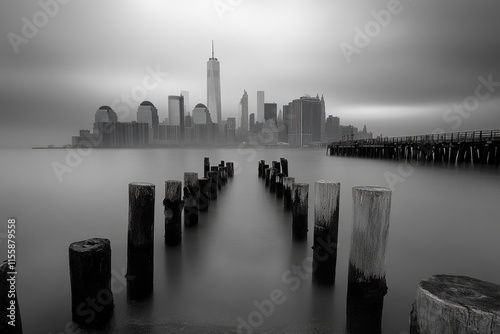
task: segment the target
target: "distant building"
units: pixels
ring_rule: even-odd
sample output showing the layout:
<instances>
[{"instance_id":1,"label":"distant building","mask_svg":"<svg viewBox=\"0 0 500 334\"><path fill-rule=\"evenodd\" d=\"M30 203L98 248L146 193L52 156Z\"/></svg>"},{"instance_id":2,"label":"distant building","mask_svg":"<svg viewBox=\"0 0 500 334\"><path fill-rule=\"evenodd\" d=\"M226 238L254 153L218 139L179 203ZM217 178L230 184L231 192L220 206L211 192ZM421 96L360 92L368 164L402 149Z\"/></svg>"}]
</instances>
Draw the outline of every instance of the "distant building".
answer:
<instances>
[{"instance_id":1,"label":"distant building","mask_svg":"<svg viewBox=\"0 0 500 334\"><path fill-rule=\"evenodd\" d=\"M322 115L324 103L318 97L314 98L309 96L304 96L299 99L293 100L289 106L288 111L289 124L288 131L288 141L291 146L299 147L308 145L314 142L321 142L321 138L325 124L324 124Z\"/></svg>"},{"instance_id":2,"label":"distant building","mask_svg":"<svg viewBox=\"0 0 500 334\"><path fill-rule=\"evenodd\" d=\"M192 119L194 124L207 124L212 123L211 118L210 112L204 104L198 103L194 109L193 108Z\"/></svg>"},{"instance_id":3,"label":"distant building","mask_svg":"<svg viewBox=\"0 0 500 334\"><path fill-rule=\"evenodd\" d=\"M325 128L326 136L326 140L329 141L337 141L341 140L340 125L340 119L341 118L330 115L326 120Z\"/></svg>"},{"instance_id":4,"label":"distant building","mask_svg":"<svg viewBox=\"0 0 500 334\"><path fill-rule=\"evenodd\" d=\"M118 122L117 114L116 113L111 107L107 106L102 106L96 111L95 115L95 119L94 123L93 132L95 134L97 134L97 124L100 123L114 123Z\"/></svg>"},{"instance_id":5,"label":"distant building","mask_svg":"<svg viewBox=\"0 0 500 334\"><path fill-rule=\"evenodd\" d=\"M265 121L269 120L273 120L277 121L277 104L275 103L265 103L264 106L264 119Z\"/></svg>"},{"instance_id":6,"label":"distant building","mask_svg":"<svg viewBox=\"0 0 500 334\"><path fill-rule=\"evenodd\" d=\"M235 143L236 135L236 118L232 117L228 117L227 120L226 144L233 144Z\"/></svg>"},{"instance_id":7,"label":"distant building","mask_svg":"<svg viewBox=\"0 0 500 334\"><path fill-rule=\"evenodd\" d=\"M212 42L212 55L209 59L207 63L207 102L208 108L211 112L215 123L219 123L222 119L221 110L221 96L220 73L220 64L217 58L215 58L214 53L213 40Z\"/></svg>"},{"instance_id":8,"label":"distant building","mask_svg":"<svg viewBox=\"0 0 500 334\"><path fill-rule=\"evenodd\" d=\"M245 133L249 131L248 122L248 95L246 91L245 89L242 97L240 101L241 115L241 126L243 133Z\"/></svg>"},{"instance_id":9,"label":"distant building","mask_svg":"<svg viewBox=\"0 0 500 334\"><path fill-rule=\"evenodd\" d=\"M156 107L149 101L145 101L140 104L137 113L137 123L147 123L149 127L149 133L150 139L158 139L158 128L159 122L158 111Z\"/></svg>"},{"instance_id":10,"label":"distant building","mask_svg":"<svg viewBox=\"0 0 500 334\"><path fill-rule=\"evenodd\" d=\"M254 127L255 123L255 114L253 113L251 113L249 117L249 131L252 132L253 132Z\"/></svg>"},{"instance_id":11,"label":"distant building","mask_svg":"<svg viewBox=\"0 0 500 334\"><path fill-rule=\"evenodd\" d=\"M179 126L179 136L178 140L183 141L185 136L184 135L185 124L184 105L184 100L183 96L177 96L170 95L168 98L168 102L169 124L171 126Z\"/></svg>"},{"instance_id":12,"label":"distant building","mask_svg":"<svg viewBox=\"0 0 500 334\"><path fill-rule=\"evenodd\" d=\"M264 121L264 110L265 96L264 91L257 91L257 117L256 121L259 122L263 123Z\"/></svg>"},{"instance_id":13,"label":"distant building","mask_svg":"<svg viewBox=\"0 0 500 334\"><path fill-rule=\"evenodd\" d=\"M109 123L101 122L97 124L98 132L96 136L97 143L96 147L111 148L144 147L149 145L150 140L150 136L149 132L151 128L148 123L127 122L119 123Z\"/></svg>"},{"instance_id":14,"label":"distant building","mask_svg":"<svg viewBox=\"0 0 500 334\"><path fill-rule=\"evenodd\" d=\"M189 100L190 102L189 95L189 91L184 91L184 90L180 92L180 96L182 96L184 100L184 110L186 114L190 109L191 111L190 106Z\"/></svg>"}]
</instances>

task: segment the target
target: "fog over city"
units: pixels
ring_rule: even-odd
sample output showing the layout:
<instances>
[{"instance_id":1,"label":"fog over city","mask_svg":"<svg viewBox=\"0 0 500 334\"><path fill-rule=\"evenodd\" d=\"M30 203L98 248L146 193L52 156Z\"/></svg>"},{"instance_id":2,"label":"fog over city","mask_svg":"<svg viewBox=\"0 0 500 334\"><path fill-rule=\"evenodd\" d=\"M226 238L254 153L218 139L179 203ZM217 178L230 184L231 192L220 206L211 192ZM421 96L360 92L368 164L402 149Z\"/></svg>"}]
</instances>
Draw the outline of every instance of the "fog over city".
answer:
<instances>
[{"instance_id":1,"label":"fog over city","mask_svg":"<svg viewBox=\"0 0 500 334\"><path fill-rule=\"evenodd\" d=\"M31 0L0 2L0 99L1 103L0 147L27 147L50 144L67 145L79 129L91 129L96 110L102 105L125 104L123 96L128 95L153 71L159 80L148 82L147 95L139 101L132 99L130 111L119 115L121 121L134 121L139 103L143 100L152 101L158 109L160 121L167 117L168 95L177 95L188 90L191 110L197 103L207 103L207 61L211 56L211 42L215 42L215 54L221 65L222 118L237 117L238 105L244 90L248 92L250 114L256 111L256 91L264 90L266 102L277 102L279 110L285 104L306 94L324 96L327 115L339 116L343 125L352 124L361 129L365 124L374 135L391 136L497 128L500 120L500 26L498 1L445 0L441 1L382 0L342 1L320 0L309 1L261 0L177 0L173 1L91 0Z\"/></svg>"}]
</instances>

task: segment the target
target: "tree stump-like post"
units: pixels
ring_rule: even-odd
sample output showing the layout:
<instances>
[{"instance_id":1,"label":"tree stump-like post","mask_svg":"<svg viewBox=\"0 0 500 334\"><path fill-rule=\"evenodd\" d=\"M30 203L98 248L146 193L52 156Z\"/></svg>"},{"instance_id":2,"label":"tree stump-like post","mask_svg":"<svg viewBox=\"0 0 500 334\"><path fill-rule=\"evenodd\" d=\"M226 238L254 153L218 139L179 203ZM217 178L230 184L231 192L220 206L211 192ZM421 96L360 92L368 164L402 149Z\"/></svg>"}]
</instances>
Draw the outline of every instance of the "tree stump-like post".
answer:
<instances>
[{"instance_id":1,"label":"tree stump-like post","mask_svg":"<svg viewBox=\"0 0 500 334\"><path fill-rule=\"evenodd\" d=\"M155 195L155 185L150 183L133 182L129 184L129 205L128 228L127 259L127 287L128 293L131 298L140 298L151 294L153 290L154 244L154 217Z\"/></svg>"},{"instance_id":2,"label":"tree stump-like post","mask_svg":"<svg viewBox=\"0 0 500 334\"><path fill-rule=\"evenodd\" d=\"M228 178L227 167L222 166L220 167L219 168L220 172L221 170L222 176L222 184L225 185L227 184L228 180Z\"/></svg>"},{"instance_id":3,"label":"tree stump-like post","mask_svg":"<svg viewBox=\"0 0 500 334\"><path fill-rule=\"evenodd\" d=\"M198 203L200 191L198 177L198 173L189 172L185 172L184 175L184 223L186 227L190 227L198 225L198 216L199 214Z\"/></svg>"},{"instance_id":4,"label":"tree stump-like post","mask_svg":"<svg viewBox=\"0 0 500 334\"><path fill-rule=\"evenodd\" d=\"M16 277L17 273L14 264L10 264L7 260L0 263L0 332L7 334L23 334L22 324L17 295Z\"/></svg>"},{"instance_id":5,"label":"tree stump-like post","mask_svg":"<svg viewBox=\"0 0 500 334\"><path fill-rule=\"evenodd\" d=\"M163 202L165 219L165 243L172 246L181 242L182 236L182 226L181 219L183 206L182 195L182 182L175 180L165 181L165 198Z\"/></svg>"},{"instance_id":6,"label":"tree stump-like post","mask_svg":"<svg viewBox=\"0 0 500 334\"><path fill-rule=\"evenodd\" d=\"M353 224L351 240L348 280L347 317L347 328L354 332L360 332L369 327L378 334L381 330L381 322L384 296L387 292L385 273L385 259L389 228L392 192L388 188L376 187L354 187L352 191L353 195ZM364 321L359 321L362 316Z\"/></svg>"},{"instance_id":7,"label":"tree stump-like post","mask_svg":"<svg viewBox=\"0 0 500 334\"><path fill-rule=\"evenodd\" d=\"M309 184L301 183L294 183L292 187L292 232L294 240L302 240L307 238L308 226L308 202Z\"/></svg>"},{"instance_id":8,"label":"tree stump-like post","mask_svg":"<svg viewBox=\"0 0 500 334\"><path fill-rule=\"evenodd\" d=\"M419 283L411 314L410 334L419 334L442 333L444 334L463 333L479 334L484 333L500 333L500 285L495 284L469 277L463 276L435 275Z\"/></svg>"},{"instance_id":9,"label":"tree stump-like post","mask_svg":"<svg viewBox=\"0 0 500 334\"><path fill-rule=\"evenodd\" d=\"M317 283L332 284L335 282L339 220L340 183L319 181L315 183L314 230L313 259L313 277Z\"/></svg>"},{"instance_id":10,"label":"tree stump-like post","mask_svg":"<svg viewBox=\"0 0 500 334\"><path fill-rule=\"evenodd\" d=\"M207 211L210 203L210 188L209 179L207 178L200 178L199 181L199 190L200 188L198 207L200 211Z\"/></svg>"},{"instance_id":11,"label":"tree stump-like post","mask_svg":"<svg viewBox=\"0 0 500 334\"><path fill-rule=\"evenodd\" d=\"M265 160L260 160L258 164L258 176L259 178L263 178L264 176L264 170Z\"/></svg>"},{"instance_id":12,"label":"tree stump-like post","mask_svg":"<svg viewBox=\"0 0 500 334\"><path fill-rule=\"evenodd\" d=\"M111 248L109 239L96 238L71 243L69 247L69 258L72 308L72 320L83 328L97 328L104 327L113 314L114 307L113 296L111 289Z\"/></svg>"},{"instance_id":13,"label":"tree stump-like post","mask_svg":"<svg viewBox=\"0 0 500 334\"><path fill-rule=\"evenodd\" d=\"M269 168L269 165L268 164L264 164L262 168L262 178L264 179L266 178L265 174L265 170Z\"/></svg>"},{"instance_id":14,"label":"tree stump-like post","mask_svg":"<svg viewBox=\"0 0 500 334\"><path fill-rule=\"evenodd\" d=\"M232 162L227 162L226 165L227 170L228 174L228 177L232 178L233 176L234 178L234 163Z\"/></svg>"},{"instance_id":15,"label":"tree stump-like post","mask_svg":"<svg viewBox=\"0 0 500 334\"><path fill-rule=\"evenodd\" d=\"M285 176L285 174L283 173L280 173L276 174L276 194L277 198L282 198L283 196L283 179Z\"/></svg>"},{"instance_id":16,"label":"tree stump-like post","mask_svg":"<svg viewBox=\"0 0 500 334\"><path fill-rule=\"evenodd\" d=\"M210 172L210 162L209 157L205 157L204 160L204 177L207 177L208 175L209 170Z\"/></svg>"},{"instance_id":17,"label":"tree stump-like post","mask_svg":"<svg viewBox=\"0 0 500 334\"><path fill-rule=\"evenodd\" d=\"M276 174L277 173L280 173L281 171L281 166L280 162L276 161L273 161L272 164L272 168L278 169L277 170Z\"/></svg>"},{"instance_id":18,"label":"tree stump-like post","mask_svg":"<svg viewBox=\"0 0 500 334\"><path fill-rule=\"evenodd\" d=\"M217 187L220 192L222 185L221 176L221 172L219 166L211 166L211 171L213 172L217 172Z\"/></svg>"},{"instance_id":19,"label":"tree stump-like post","mask_svg":"<svg viewBox=\"0 0 500 334\"><path fill-rule=\"evenodd\" d=\"M270 182L270 191L271 193L275 193L276 189L276 176L278 172L279 171L275 168L271 168L270 171L270 176L269 174Z\"/></svg>"},{"instance_id":20,"label":"tree stump-like post","mask_svg":"<svg viewBox=\"0 0 500 334\"><path fill-rule=\"evenodd\" d=\"M288 171L288 162L286 158L280 158L282 173L284 173L287 178L289 176Z\"/></svg>"},{"instance_id":21,"label":"tree stump-like post","mask_svg":"<svg viewBox=\"0 0 500 334\"><path fill-rule=\"evenodd\" d=\"M292 189L293 185L295 182L295 178L293 177L284 177L283 180L283 199L284 209L289 211L292 207Z\"/></svg>"},{"instance_id":22,"label":"tree stump-like post","mask_svg":"<svg viewBox=\"0 0 500 334\"><path fill-rule=\"evenodd\" d=\"M218 191L219 185L218 187L219 174L218 176L219 172L217 171L210 171L209 173L208 171L209 184L209 188L210 200L216 200L217 198Z\"/></svg>"},{"instance_id":23,"label":"tree stump-like post","mask_svg":"<svg viewBox=\"0 0 500 334\"><path fill-rule=\"evenodd\" d=\"M269 187L270 183L270 170L271 170L270 168L266 168L265 171L264 176L265 174L265 186L268 187Z\"/></svg>"}]
</instances>

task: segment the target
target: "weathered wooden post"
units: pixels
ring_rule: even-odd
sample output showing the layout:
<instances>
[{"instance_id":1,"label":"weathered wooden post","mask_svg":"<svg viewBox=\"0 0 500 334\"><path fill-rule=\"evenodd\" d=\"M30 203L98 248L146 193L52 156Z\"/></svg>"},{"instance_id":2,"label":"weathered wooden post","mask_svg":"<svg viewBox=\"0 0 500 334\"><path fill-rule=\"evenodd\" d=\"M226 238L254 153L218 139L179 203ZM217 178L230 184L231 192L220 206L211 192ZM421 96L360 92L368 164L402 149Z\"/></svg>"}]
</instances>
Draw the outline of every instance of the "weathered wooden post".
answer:
<instances>
[{"instance_id":1,"label":"weathered wooden post","mask_svg":"<svg viewBox=\"0 0 500 334\"><path fill-rule=\"evenodd\" d=\"M72 318L75 323L84 328L94 328L103 327L112 316L114 307L113 296L111 289L111 248L109 239L96 238L71 243L69 247L69 258L72 310ZM92 309L92 317L88 312Z\"/></svg>"},{"instance_id":2,"label":"weathered wooden post","mask_svg":"<svg viewBox=\"0 0 500 334\"><path fill-rule=\"evenodd\" d=\"M210 203L210 188L209 179L207 178L200 178L199 181L199 189L200 187L199 198L198 207L200 211L207 211Z\"/></svg>"},{"instance_id":3,"label":"weathered wooden post","mask_svg":"<svg viewBox=\"0 0 500 334\"><path fill-rule=\"evenodd\" d=\"M181 219L183 206L182 195L182 182L175 180L165 181L165 198L163 202L165 219L165 241L167 245L175 245L181 242L182 236L182 228Z\"/></svg>"},{"instance_id":4,"label":"weathered wooden post","mask_svg":"<svg viewBox=\"0 0 500 334\"><path fill-rule=\"evenodd\" d=\"M292 187L292 228L293 238L296 240L301 240L306 239L308 230L308 202L309 184L301 183L294 183Z\"/></svg>"},{"instance_id":5,"label":"weathered wooden post","mask_svg":"<svg viewBox=\"0 0 500 334\"><path fill-rule=\"evenodd\" d=\"M260 160L258 164L258 176L259 178L263 178L264 176L264 168L265 162L264 160Z\"/></svg>"},{"instance_id":6,"label":"weathered wooden post","mask_svg":"<svg viewBox=\"0 0 500 334\"><path fill-rule=\"evenodd\" d=\"M269 168L269 165L268 164L264 164L262 168L262 178L265 179L266 177L265 170Z\"/></svg>"},{"instance_id":7,"label":"weathered wooden post","mask_svg":"<svg viewBox=\"0 0 500 334\"><path fill-rule=\"evenodd\" d=\"M276 194L277 198L282 198L283 196L283 179L285 176L285 174L283 173L280 173L276 174Z\"/></svg>"},{"instance_id":8,"label":"weathered wooden post","mask_svg":"<svg viewBox=\"0 0 500 334\"><path fill-rule=\"evenodd\" d=\"M216 171L210 171L209 173L208 171L209 184L209 188L210 200L215 200L217 199L218 187L218 180L219 178L218 173L220 172Z\"/></svg>"},{"instance_id":9,"label":"weathered wooden post","mask_svg":"<svg viewBox=\"0 0 500 334\"><path fill-rule=\"evenodd\" d=\"M16 274L15 264L11 264L6 260L0 263L0 332L7 334L22 334L23 332L18 300L17 297Z\"/></svg>"},{"instance_id":10,"label":"weathered wooden post","mask_svg":"<svg viewBox=\"0 0 500 334\"><path fill-rule=\"evenodd\" d=\"M337 247L339 218L340 183L336 183L321 181L315 182L314 231L313 256L313 276L316 282L320 283L331 284L335 282L337 251Z\"/></svg>"},{"instance_id":11,"label":"weathered wooden post","mask_svg":"<svg viewBox=\"0 0 500 334\"><path fill-rule=\"evenodd\" d=\"M278 169L277 170L276 174L277 173L280 173L281 171L281 166L280 162L276 161L273 161L272 164L272 168Z\"/></svg>"},{"instance_id":12,"label":"weathered wooden post","mask_svg":"<svg viewBox=\"0 0 500 334\"><path fill-rule=\"evenodd\" d=\"M289 176L288 171L288 162L286 158L280 158L282 173L284 173L287 178Z\"/></svg>"},{"instance_id":13,"label":"weathered wooden post","mask_svg":"<svg viewBox=\"0 0 500 334\"><path fill-rule=\"evenodd\" d=\"M227 170L228 174L228 177L234 177L234 163L232 162L227 162L226 165Z\"/></svg>"},{"instance_id":14,"label":"weathered wooden post","mask_svg":"<svg viewBox=\"0 0 500 334\"><path fill-rule=\"evenodd\" d=\"M204 160L204 177L207 177L208 173L210 170L210 164L209 157L205 157Z\"/></svg>"},{"instance_id":15,"label":"weathered wooden post","mask_svg":"<svg viewBox=\"0 0 500 334\"><path fill-rule=\"evenodd\" d=\"M418 286L415 299L411 313L411 319L410 334L450 333L500 333L500 285L495 284L464 276L436 275L426 280L421 281Z\"/></svg>"},{"instance_id":16,"label":"weathered wooden post","mask_svg":"<svg viewBox=\"0 0 500 334\"><path fill-rule=\"evenodd\" d=\"M198 177L198 173L189 172L185 172L184 175L184 222L185 226L190 227L194 226L198 224L198 216L199 212L198 205L199 195L200 191Z\"/></svg>"},{"instance_id":17,"label":"weathered wooden post","mask_svg":"<svg viewBox=\"0 0 500 334\"><path fill-rule=\"evenodd\" d=\"M265 171L264 175L265 179L265 186L268 187L269 187L270 183L270 170L271 170L270 168L266 168Z\"/></svg>"},{"instance_id":18,"label":"weathered wooden post","mask_svg":"<svg viewBox=\"0 0 500 334\"><path fill-rule=\"evenodd\" d=\"M278 170L275 168L271 168L270 171L270 176L269 174L270 182L270 192L273 193L276 191L276 175L278 174Z\"/></svg>"},{"instance_id":19,"label":"weathered wooden post","mask_svg":"<svg viewBox=\"0 0 500 334\"><path fill-rule=\"evenodd\" d=\"M381 330L381 322L384 296L387 292L385 273L385 259L390 219L391 201L391 192L388 188L376 187L353 187L353 224L351 240L348 280L347 313L347 329L358 333L369 328L378 334Z\"/></svg>"},{"instance_id":20,"label":"weathered wooden post","mask_svg":"<svg viewBox=\"0 0 500 334\"><path fill-rule=\"evenodd\" d=\"M295 178L291 177L284 177L283 180L283 197L284 209L289 211L292 207L292 187L295 182Z\"/></svg>"},{"instance_id":21,"label":"weathered wooden post","mask_svg":"<svg viewBox=\"0 0 500 334\"><path fill-rule=\"evenodd\" d=\"M127 287L128 293L131 298L138 298L146 296L152 293L153 289L154 247L154 217L155 195L155 185L150 183L133 182L129 184L129 204L128 227L127 258Z\"/></svg>"},{"instance_id":22,"label":"weathered wooden post","mask_svg":"<svg viewBox=\"0 0 500 334\"><path fill-rule=\"evenodd\" d=\"M222 176L222 184L225 185L227 184L228 180L228 178L227 167L221 166L223 167L219 167L220 172L221 170Z\"/></svg>"},{"instance_id":23,"label":"weathered wooden post","mask_svg":"<svg viewBox=\"0 0 500 334\"><path fill-rule=\"evenodd\" d=\"M217 172L217 184L218 190L221 190L222 184L221 177L221 173L219 167L220 166L211 166L211 171L213 172Z\"/></svg>"}]
</instances>

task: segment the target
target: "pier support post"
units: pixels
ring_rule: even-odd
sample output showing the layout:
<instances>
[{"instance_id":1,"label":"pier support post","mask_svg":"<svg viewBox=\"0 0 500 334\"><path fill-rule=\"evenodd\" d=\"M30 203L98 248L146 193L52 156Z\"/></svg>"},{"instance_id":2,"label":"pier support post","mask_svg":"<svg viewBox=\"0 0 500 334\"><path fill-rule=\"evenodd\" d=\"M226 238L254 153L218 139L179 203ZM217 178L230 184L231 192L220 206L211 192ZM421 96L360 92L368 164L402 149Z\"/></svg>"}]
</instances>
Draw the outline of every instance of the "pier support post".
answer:
<instances>
[{"instance_id":1,"label":"pier support post","mask_svg":"<svg viewBox=\"0 0 500 334\"><path fill-rule=\"evenodd\" d=\"M234 163L232 162L227 162L226 164L228 178L229 177L231 178L234 177Z\"/></svg>"},{"instance_id":2,"label":"pier support post","mask_svg":"<svg viewBox=\"0 0 500 334\"><path fill-rule=\"evenodd\" d=\"M199 181L199 196L198 207L200 211L207 211L210 203L210 190L209 179L207 178L200 178Z\"/></svg>"},{"instance_id":3,"label":"pier support post","mask_svg":"<svg viewBox=\"0 0 500 334\"><path fill-rule=\"evenodd\" d=\"M205 157L204 160L204 177L207 177L208 175L209 170L210 172L210 164L209 157Z\"/></svg>"},{"instance_id":4,"label":"pier support post","mask_svg":"<svg viewBox=\"0 0 500 334\"><path fill-rule=\"evenodd\" d=\"M220 168L217 166L211 166L211 171L213 172L217 172L217 187L220 192L222 186L221 173Z\"/></svg>"},{"instance_id":5,"label":"pier support post","mask_svg":"<svg viewBox=\"0 0 500 334\"><path fill-rule=\"evenodd\" d=\"M108 321L112 316L114 307L113 296L111 289L111 248L109 239L96 238L71 243L69 247L69 258L72 308L72 317L73 321L83 328L97 328L105 326ZM98 306L101 311L94 313L94 317L89 317L88 313L81 311L89 307L89 300L94 301Z\"/></svg>"},{"instance_id":6,"label":"pier support post","mask_svg":"<svg viewBox=\"0 0 500 334\"><path fill-rule=\"evenodd\" d=\"M272 164L272 168L274 168L278 171L275 173L280 173L281 171L281 166L280 162L276 161L273 161Z\"/></svg>"},{"instance_id":7,"label":"pier support post","mask_svg":"<svg viewBox=\"0 0 500 334\"><path fill-rule=\"evenodd\" d=\"M209 173L208 171L209 184L209 188L210 200L215 200L217 199L218 189L218 181L219 177L218 175L218 171L210 171Z\"/></svg>"},{"instance_id":8,"label":"pier support post","mask_svg":"<svg viewBox=\"0 0 500 334\"><path fill-rule=\"evenodd\" d=\"M154 217L155 195L155 185L150 183L133 182L129 184L129 205L128 228L127 259L127 290L131 298L138 298L146 296L152 293L153 289L153 269L154 263L153 259L154 243Z\"/></svg>"},{"instance_id":9,"label":"pier support post","mask_svg":"<svg viewBox=\"0 0 500 334\"><path fill-rule=\"evenodd\" d=\"M284 209L289 211L292 207L292 189L293 185L295 182L295 178L291 177L284 177L283 180L283 197Z\"/></svg>"},{"instance_id":10,"label":"pier support post","mask_svg":"<svg viewBox=\"0 0 500 334\"><path fill-rule=\"evenodd\" d=\"M292 189L292 228L293 238L296 240L303 240L307 238L308 226L308 202L309 184L301 183L294 183Z\"/></svg>"},{"instance_id":11,"label":"pier support post","mask_svg":"<svg viewBox=\"0 0 500 334\"><path fill-rule=\"evenodd\" d=\"M276 174L276 194L277 198L282 198L283 196L283 179L285 176L285 174L283 173L280 173Z\"/></svg>"},{"instance_id":12,"label":"pier support post","mask_svg":"<svg viewBox=\"0 0 500 334\"><path fill-rule=\"evenodd\" d=\"M12 280L12 275L8 272L15 272L16 268L11 268L7 260L0 263L0 332L7 334L22 334L22 324L17 295L17 286L15 286L15 294L14 298L10 298L9 293L11 289L11 284L16 284L16 282ZM10 325L9 322L14 320L15 326ZM11 301L15 301L15 306L12 306ZM11 312L10 308L14 307L14 310ZM16 278L14 274L14 280Z\"/></svg>"},{"instance_id":13,"label":"pier support post","mask_svg":"<svg viewBox=\"0 0 500 334\"><path fill-rule=\"evenodd\" d=\"M280 158L281 168L282 169L282 173L284 173L287 178L289 176L288 171L288 162L286 158Z\"/></svg>"},{"instance_id":14,"label":"pier support post","mask_svg":"<svg viewBox=\"0 0 500 334\"><path fill-rule=\"evenodd\" d=\"M265 186L268 187L269 187L270 183L270 170L272 169L268 168L265 168L264 179L265 177Z\"/></svg>"},{"instance_id":15,"label":"pier support post","mask_svg":"<svg viewBox=\"0 0 500 334\"><path fill-rule=\"evenodd\" d=\"M276 191L276 175L280 172L275 168L271 168L270 171L270 177L269 175L270 181L270 192L273 193Z\"/></svg>"},{"instance_id":16,"label":"pier support post","mask_svg":"<svg viewBox=\"0 0 500 334\"><path fill-rule=\"evenodd\" d=\"M198 217L199 213L198 204L200 190L199 185L198 174L191 172L185 172L184 175L184 222L185 226L190 227L198 225Z\"/></svg>"},{"instance_id":17,"label":"pier support post","mask_svg":"<svg viewBox=\"0 0 500 334\"><path fill-rule=\"evenodd\" d=\"M411 313L411 319L410 334L449 333L500 333L500 286L495 284L464 276L436 275L426 280L421 281L418 286L415 299Z\"/></svg>"},{"instance_id":18,"label":"pier support post","mask_svg":"<svg viewBox=\"0 0 500 334\"><path fill-rule=\"evenodd\" d=\"M165 219L165 243L172 246L181 242L182 236L182 229L181 218L183 205L182 196L182 182L175 180L165 181L165 198L163 202Z\"/></svg>"},{"instance_id":19,"label":"pier support post","mask_svg":"<svg viewBox=\"0 0 500 334\"><path fill-rule=\"evenodd\" d=\"M336 183L321 181L315 182L314 231L313 258L313 277L317 283L333 284L335 280L336 269L337 251L339 216L340 183Z\"/></svg>"}]
</instances>

